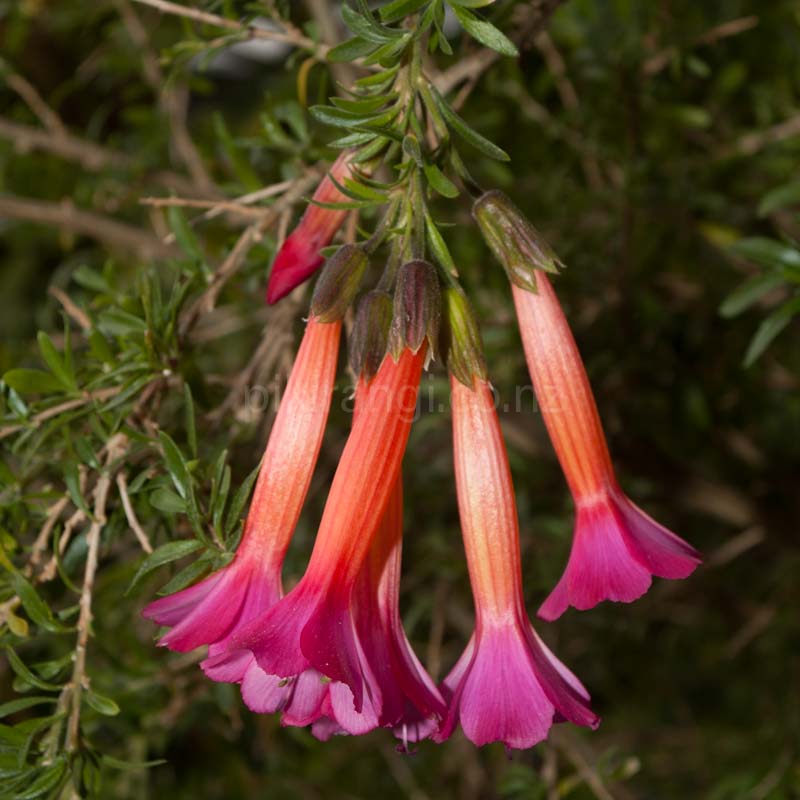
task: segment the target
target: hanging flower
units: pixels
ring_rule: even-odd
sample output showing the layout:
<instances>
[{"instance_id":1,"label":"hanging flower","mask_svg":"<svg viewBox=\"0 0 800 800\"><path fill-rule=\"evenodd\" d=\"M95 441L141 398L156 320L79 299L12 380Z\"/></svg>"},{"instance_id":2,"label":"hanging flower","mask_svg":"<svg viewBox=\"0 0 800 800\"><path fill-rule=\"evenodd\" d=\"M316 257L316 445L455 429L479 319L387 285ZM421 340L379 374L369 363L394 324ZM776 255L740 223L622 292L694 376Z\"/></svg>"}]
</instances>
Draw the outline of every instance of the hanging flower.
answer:
<instances>
[{"instance_id":1,"label":"hanging flower","mask_svg":"<svg viewBox=\"0 0 800 800\"><path fill-rule=\"evenodd\" d=\"M327 208L310 203L298 224L284 242L274 259L267 290L267 301L270 305L275 303L309 278L325 261L319 250L329 245L349 212L345 209ZM331 204L347 202L348 198L337 189L332 178L341 183L351 175L350 161L353 154L345 150L332 165L328 174L322 179L313 196L314 202Z\"/></svg>"},{"instance_id":2,"label":"hanging flower","mask_svg":"<svg viewBox=\"0 0 800 800\"><path fill-rule=\"evenodd\" d=\"M158 643L173 650L184 652L209 643L213 652L246 623L277 602L281 596L281 566L311 481L328 415L335 377L341 327L340 321L324 325L312 317L309 321L269 438L241 541L233 562L196 585L152 602L142 612L145 617L171 629Z\"/></svg>"},{"instance_id":3,"label":"hanging flower","mask_svg":"<svg viewBox=\"0 0 800 800\"><path fill-rule=\"evenodd\" d=\"M441 688L450 708L442 730L434 737L438 742L447 738L459 722L467 737L477 745L501 740L508 748L528 748L545 739L553 722L568 720L580 725L595 727L600 722L589 706L589 696L577 678L553 656L534 632L524 607L521 574L518 519L509 466L490 387L484 379L475 378L472 387L451 376L455 473L461 524L476 611L476 630L467 648Z\"/></svg>"},{"instance_id":4,"label":"hanging flower","mask_svg":"<svg viewBox=\"0 0 800 800\"><path fill-rule=\"evenodd\" d=\"M379 716L383 705L382 689L374 673L359 634L351 603L356 582L397 480L415 410L420 377L430 338L435 335L435 327L427 318L436 311L437 302L424 291L432 267L412 262L401 269L398 280L393 338L398 350L397 357L387 356L371 382L360 377L356 392L357 412L331 486L309 565L302 579L287 596L232 637L225 652L208 659L204 667L211 676L225 675L230 680L237 665L252 652L259 667L268 675L289 679L313 668L332 681L339 682L352 694L353 709L358 714L370 703Z\"/></svg>"},{"instance_id":5,"label":"hanging flower","mask_svg":"<svg viewBox=\"0 0 800 800\"><path fill-rule=\"evenodd\" d=\"M512 287L526 358L541 412L576 504L577 516L571 554L564 576L539 610L539 615L548 620L556 619L571 605L579 609L589 609L604 600L631 602L645 593L651 585L651 576L675 579L688 577L700 562L700 554L683 540L653 520L629 500L617 483L597 409L580 355L566 319L547 276L537 271L535 293L516 285Z\"/></svg>"}]
</instances>

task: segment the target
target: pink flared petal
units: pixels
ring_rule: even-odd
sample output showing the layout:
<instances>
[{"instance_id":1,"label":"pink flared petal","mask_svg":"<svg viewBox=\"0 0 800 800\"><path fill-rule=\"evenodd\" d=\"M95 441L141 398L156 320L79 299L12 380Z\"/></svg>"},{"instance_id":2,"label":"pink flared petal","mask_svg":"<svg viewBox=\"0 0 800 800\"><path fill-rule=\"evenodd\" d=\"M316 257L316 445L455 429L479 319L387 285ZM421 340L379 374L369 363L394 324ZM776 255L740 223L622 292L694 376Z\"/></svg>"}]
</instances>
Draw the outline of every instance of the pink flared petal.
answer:
<instances>
[{"instance_id":1,"label":"pink flared petal","mask_svg":"<svg viewBox=\"0 0 800 800\"><path fill-rule=\"evenodd\" d=\"M380 726L381 697L379 692L365 691L363 695L363 702L360 711L356 710L353 693L347 685L339 682L333 682L330 686L330 699L333 718L343 731L352 735L362 735Z\"/></svg>"},{"instance_id":2,"label":"pink flared petal","mask_svg":"<svg viewBox=\"0 0 800 800\"><path fill-rule=\"evenodd\" d=\"M232 649L225 647L216 647L212 645L207 658L200 662L200 666L206 676L215 682L234 683L241 683L254 661L253 653L248 649Z\"/></svg>"},{"instance_id":3,"label":"pink flared petal","mask_svg":"<svg viewBox=\"0 0 800 800\"><path fill-rule=\"evenodd\" d=\"M453 733L459 721L459 709L460 697L464 687L465 679L471 668L475 657L476 635L473 634L461 656L439 687L441 694L447 703L448 711L439 728L432 737L434 741L440 743L448 739Z\"/></svg>"},{"instance_id":4,"label":"pink flared petal","mask_svg":"<svg viewBox=\"0 0 800 800\"><path fill-rule=\"evenodd\" d=\"M330 684L320 673L313 669L309 669L299 675L289 679L290 696L281 719L281 724L287 726L304 727L315 722L321 718L331 714L330 691Z\"/></svg>"},{"instance_id":5,"label":"pink flared petal","mask_svg":"<svg viewBox=\"0 0 800 800\"><path fill-rule=\"evenodd\" d=\"M591 708L589 693L580 681L550 650L539 637L529 624L524 634L528 642L528 653L540 684L555 708L554 722L570 721L575 724L596 729L600 723L600 719Z\"/></svg>"},{"instance_id":6,"label":"pink flared petal","mask_svg":"<svg viewBox=\"0 0 800 800\"><path fill-rule=\"evenodd\" d=\"M266 674L253 660L246 671L241 684L241 692L244 703L250 710L256 713L274 713L283 710L289 701L291 689L288 685L288 679Z\"/></svg>"},{"instance_id":7,"label":"pink flared petal","mask_svg":"<svg viewBox=\"0 0 800 800\"><path fill-rule=\"evenodd\" d=\"M366 681L364 657L355 629L355 625L348 600L329 590L317 603L307 617L299 638L300 648L308 663L332 680L347 684L352 692L356 711L361 713L364 703L364 685Z\"/></svg>"},{"instance_id":8,"label":"pink flared petal","mask_svg":"<svg viewBox=\"0 0 800 800\"><path fill-rule=\"evenodd\" d=\"M143 617L163 626L173 627L196 608L213 590L223 577L223 571L218 571L196 584L173 594L157 599L146 606L141 613Z\"/></svg>"},{"instance_id":9,"label":"pink flared petal","mask_svg":"<svg viewBox=\"0 0 800 800\"><path fill-rule=\"evenodd\" d=\"M564 577L554 591L554 597L546 600L538 614L546 619L555 619L564 609L564 596L568 597L568 604L580 610L587 610L604 600L631 602L645 594L652 582L650 570L628 545L624 519L610 499L605 498L589 505L579 507L571 553Z\"/></svg>"},{"instance_id":10,"label":"pink flared petal","mask_svg":"<svg viewBox=\"0 0 800 800\"><path fill-rule=\"evenodd\" d=\"M326 742L334 736L341 735L347 735L347 731L342 728L336 720L328 717L322 717L314 722L311 727L312 735L320 741Z\"/></svg>"},{"instance_id":11,"label":"pink flared petal","mask_svg":"<svg viewBox=\"0 0 800 800\"><path fill-rule=\"evenodd\" d=\"M222 577L208 594L181 620L159 640L159 645L180 652L187 652L203 645L222 640L228 636L237 623L248 592L251 576L248 570L236 569L231 566L223 571Z\"/></svg>"},{"instance_id":12,"label":"pink flared petal","mask_svg":"<svg viewBox=\"0 0 800 800\"><path fill-rule=\"evenodd\" d=\"M566 570L554 588L546 599L541 605L537 613L539 617L548 621L552 621L560 617L568 608L570 604L570 599L568 585L568 576Z\"/></svg>"},{"instance_id":13,"label":"pink flared petal","mask_svg":"<svg viewBox=\"0 0 800 800\"><path fill-rule=\"evenodd\" d=\"M652 574L666 579L682 579L688 577L701 562L700 553L682 539L654 520L623 495L616 500L616 506L626 522L626 532L629 543L648 567Z\"/></svg>"},{"instance_id":14,"label":"pink flared petal","mask_svg":"<svg viewBox=\"0 0 800 800\"><path fill-rule=\"evenodd\" d=\"M539 649L547 660L572 691L587 702L590 702L590 696L587 690L583 684L571 670L562 662L558 659L531 625L530 630L530 634L533 640L533 646Z\"/></svg>"},{"instance_id":15,"label":"pink flared petal","mask_svg":"<svg viewBox=\"0 0 800 800\"><path fill-rule=\"evenodd\" d=\"M513 627L485 631L476 647L475 656L454 697L458 704L458 717L465 734L477 746L501 740L509 748L529 748L546 738L554 720L556 708L544 690L533 667L525 638Z\"/></svg>"},{"instance_id":16,"label":"pink flared petal","mask_svg":"<svg viewBox=\"0 0 800 800\"><path fill-rule=\"evenodd\" d=\"M229 643L231 649L246 649L251 650L261 668L268 674L283 677L299 675L311 665L300 649L300 634L308 618L314 610L317 599L315 594L301 581L292 591L265 612L243 627Z\"/></svg>"}]
</instances>

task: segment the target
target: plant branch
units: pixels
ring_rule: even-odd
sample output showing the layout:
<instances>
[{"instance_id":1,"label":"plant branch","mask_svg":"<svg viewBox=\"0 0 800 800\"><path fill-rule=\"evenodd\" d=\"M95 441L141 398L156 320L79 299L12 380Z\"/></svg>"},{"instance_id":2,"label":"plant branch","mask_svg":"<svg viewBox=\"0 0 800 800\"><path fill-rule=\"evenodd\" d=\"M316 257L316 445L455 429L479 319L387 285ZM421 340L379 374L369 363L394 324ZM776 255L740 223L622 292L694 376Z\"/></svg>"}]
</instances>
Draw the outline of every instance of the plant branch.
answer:
<instances>
[{"instance_id":1,"label":"plant branch","mask_svg":"<svg viewBox=\"0 0 800 800\"><path fill-rule=\"evenodd\" d=\"M134 226L100 214L78 209L68 200L58 203L14 196L5 195L0 197L0 216L6 216L12 219L63 228L73 233L89 237L128 252L132 251L144 259L157 259L178 255L177 249L164 243L147 231Z\"/></svg>"},{"instance_id":2,"label":"plant branch","mask_svg":"<svg viewBox=\"0 0 800 800\"><path fill-rule=\"evenodd\" d=\"M67 726L66 752L75 752L79 743L81 696L87 682L86 673L86 653L92 618L92 596L98 563L100 535L106 522L106 506L109 492L113 479L113 472L116 468L115 463L124 453L127 447L127 438L121 434L116 434L106 445L106 465L95 486L94 495L93 518L87 536L87 556L81 595L79 603L78 634L75 651L74 665L70 685L71 690L70 711Z\"/></svg>"},{"instance_id":3,"label":"plant branch","mask_svg":"<svg viewBox=\"0 0 800 800\"><path fill-rule=\"evenodd\" d=\"M266 30L250 24L244 24L213 14L165 0L135 0L133 1L156 9L165 13L187 18L199 23L246 34L251 38L287 43L313 52L322 60L330 49L325 46L319 46L311 39L291 28L285 32Z\"/></svg>"}]
</instances>

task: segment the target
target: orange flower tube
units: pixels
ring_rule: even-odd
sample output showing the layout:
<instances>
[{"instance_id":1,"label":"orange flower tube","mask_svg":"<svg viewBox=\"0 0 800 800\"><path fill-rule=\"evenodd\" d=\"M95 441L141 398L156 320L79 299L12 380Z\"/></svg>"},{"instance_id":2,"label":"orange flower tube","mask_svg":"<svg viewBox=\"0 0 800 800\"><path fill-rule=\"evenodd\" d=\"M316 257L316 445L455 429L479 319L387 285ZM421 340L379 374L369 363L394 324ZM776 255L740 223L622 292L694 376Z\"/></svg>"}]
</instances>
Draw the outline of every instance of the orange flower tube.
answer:
<instances>
[{"instance_id":1,"label":"orange flower tube","mask_svg":"<svg viewBox=\"0 0 800 800\"><path fill-rule=\"evenodd\" d=\"M602 600L630 602L644 594L650 586L652 575L674 579L688 577L700 562L700 556L690 545L649 517L629 500L617 483L597 408L579 352L565 316L547 276L536 271L536 293L516 285L512 289L527 362L541 412L576 505L577 515L571 555L562 579L539 610L539 615L550 620L557 618L571 605L579 609L589 609Z\"/></svg>"},{"instance_id":2,"label":"orange flower tube","mask_svg":"<svg viewBox=\"0 0 800 800\"><path fill-rule=\"evenodd\" d=\"M554 722L565 719L595 728L599 720L589 707L589 696L576 677L546 648L533 630L525 609L522 584L517 511L509 464L489 383L476 377L471 388L451 376L455 475L462 531L476 612L476 629L468 647L441 687L450 710L437 740L447 739L459 722L468 738L478 745L500 740L509 748L528 748L545 738Z\"/></svg>"},{"instance_id":3,"label":"orange flower tube","mask_svg":"<svg viewBox=\"0 0 800 800\"><path fill-rule=\"evenodd\" d=\"M160 645L182 652L207 644L217 647L248 621L281 598L281 567L313 475L329 411L337 365L341 323L320 323L312 317L308 324L268 440L239 548L233 562L196 585L150 603L142 612L145 617L172 629L160 639Z\"/></svg>"},{"instance_id":4,"label":"orange flower tube","mask_svg":"<svg viewBox=\"0 0 800 800\"><path fill-rule=\"evenodd\" d=\"M205 662L207 674L229 677L244 653L252 653L261 669L269 675L291 677L313 668L332 680L346 684L352 693L355 712L360 713L366 698L379 715L381 707L380 688L375 681L357 633L351 606L353 589L396 482L416 408L416 400L426 349L424 344L415 351L406 347L396 360L387 355L372 382L360 378L356 391L356 410L352 428L333 479L308 568L298 585L283 599L231 638L224 653Z\"/></svg>"}]
</instances>

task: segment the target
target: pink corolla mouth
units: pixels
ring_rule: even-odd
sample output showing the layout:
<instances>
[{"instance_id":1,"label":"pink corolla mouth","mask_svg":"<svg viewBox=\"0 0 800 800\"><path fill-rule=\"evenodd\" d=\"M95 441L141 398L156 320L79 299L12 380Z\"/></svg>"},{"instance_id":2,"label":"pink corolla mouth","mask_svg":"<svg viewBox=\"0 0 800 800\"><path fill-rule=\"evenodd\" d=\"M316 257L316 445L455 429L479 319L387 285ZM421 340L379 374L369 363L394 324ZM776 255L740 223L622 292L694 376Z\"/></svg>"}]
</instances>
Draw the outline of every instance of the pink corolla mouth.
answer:
<instances>
[{"instance_id":1,"label":"pink corolla mouth","mask_svg":"<svg viewBox=\"0 0 800 800\"><path fill-rule=\"evenodd\" d=\"M450 736L459 722L467 738L479 746L499 741L509 748L526 749L546 739L552 724L567 720L579 725L596 728L600 720L590 708L588 694L577 679L543 644L531 627L516 622L487 626L473 636L460 659L442 685L442 693L449 701L449 712L441 731L432 738L440 743Z\"/></svg>"},{"instance_id":2,"label":"pink corolla mouth","mask_svg":"<svg viewBox=\"0 0 800 800\"><path fill-rule=\"evenodd\" d=\"M143 617L173 628L162 636L157 644L179 652L187 652L202 646L223 642L248 621L276 602L280 595L279 574L271 575L254 566L252 562L239 557L228 566L195 585L150 603L142 612Z\"/></svg>"},{"instance_id":3,"label":"pink corolla mouth","mask_svg":"<svg viewBox=\"0 0 800 800\"><path fill-rule=\"evenodd\" d=\"M268 674L258 665L251 651L237 650L215 667L204 666L207 675L217 680L241 683L242 698L249 709L256 713L281 713L281 724L285 726L315 726L315 731L328 736L338 733L360 735L380 726L381 696L373 682L367 692L361 710L356 712L353 694L347 685L332 681L313 668L307 669L297 675L286 677Z\"/></svg>"},{"instance_id":4,"label":"pink corolla mouth","mask_svg":"<svg viewBox=\"0 0 800 800\"><path fill-rule=\"evenodd\" d=\"M620 492L604 494L594 502L579 505L571 553L565 572L557 585L538 611L538 616L551 621L557 619L570 605L580 610L587 610L606 600L618 602L633 602L646 593L652 582L652 576L670 579L682 579L691 574L701 562L700 554L686 542L648 516Z\"/></svg>"},{"instance_id":5,"label":"pink corolla mouth","mask_svg":"<svg viewBox=\"0 0 800 800\"><path fill-rule=\"evenodd\" d=\"M203 662L204 672L215 680L238 680L245 653L251 653L259 667L267 674L281 678L294 678L312 667L330 680L346 684L352 693L355 713L361 713L367 701L380 708L380 692L357 637L347 598L332 592L309 588L309 581L301 581L290 593L230 638L226 648Z\"/></svg>"}]
</instances>

